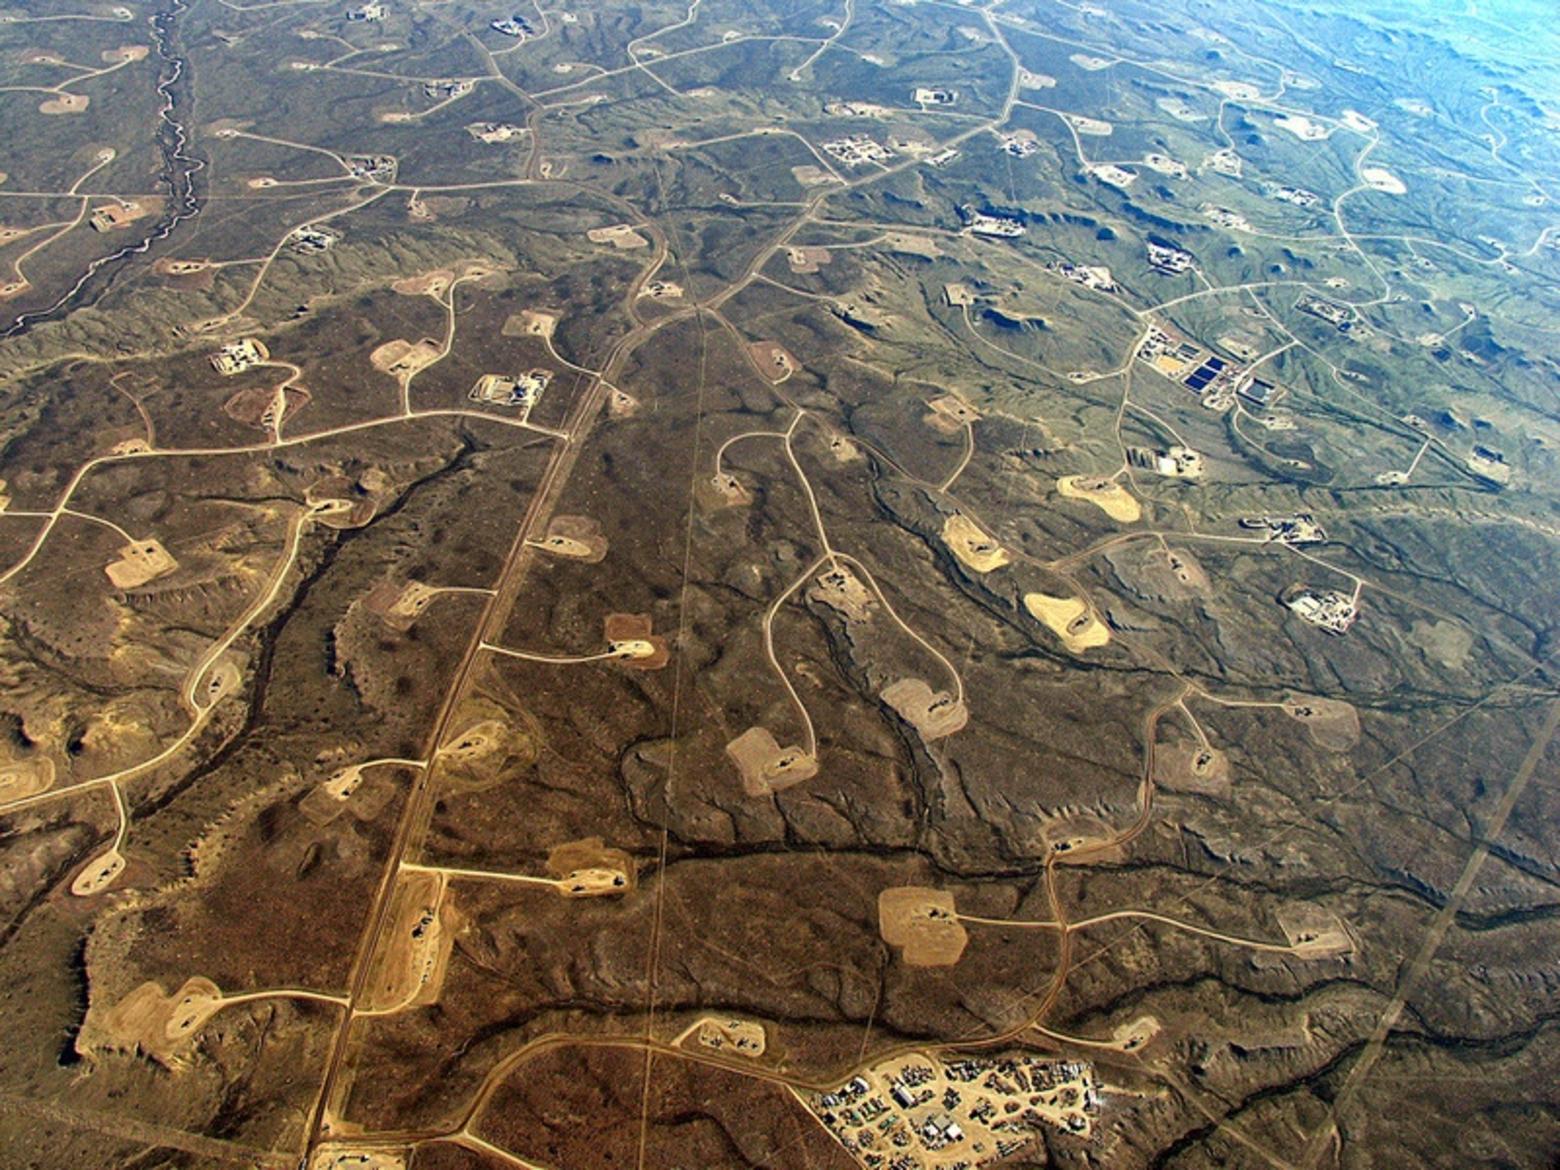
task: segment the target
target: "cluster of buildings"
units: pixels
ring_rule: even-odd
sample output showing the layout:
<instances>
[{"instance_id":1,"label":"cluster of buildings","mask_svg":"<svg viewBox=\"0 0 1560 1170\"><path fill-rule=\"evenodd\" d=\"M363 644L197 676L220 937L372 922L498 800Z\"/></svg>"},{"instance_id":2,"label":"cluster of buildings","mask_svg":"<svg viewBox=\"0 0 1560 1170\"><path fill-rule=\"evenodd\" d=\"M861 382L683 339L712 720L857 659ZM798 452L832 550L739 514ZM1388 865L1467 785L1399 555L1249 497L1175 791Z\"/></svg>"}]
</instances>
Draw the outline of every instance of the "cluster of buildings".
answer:
<instances>
[{"instance_id":1,"label":"cluster of buildings","mask_svg":"<svg viewBox=\"0 0 1560 1170\"><path fill-rule=\"evenodd\" d=\"M523 15L517 14L508 17L491 21L489 27L502 35L523 40L536 35L533 27Z\"/></svg>"},{"instance_id":2,"label":"cluster of buildings","mask_svg":"<svg viewBox=\"0 0 1560 1170\"><path fill-rule=\"evenodd\" d=\"M1180 275L1192 269L1195 260L1191 253L1173 245L1157 243L1151 240L1147 243L1147 257L1150 267L1164 275Z\"/></svg>"},{"instance_id":3,"label":"cluster of buildings","mask_svg":"<svg viewBox=\"0 0 1560 1170\"><path fill-rule=\"evenodd\" d=\"M494 405L518 407L527 414L536 404L552 379L552 371L544 369L533 369L523 374L515 375L484 374L476 381L468 395L472 401Z\"/></svg>"},{"instance_id":4,"label":"cluster of buildings","mask_svg":"<svg viewBox=\"0 0 1560 1170\"><path fill-rule=\"evenodd\" d=\"M89 221L93 230L100 233L119 229L127 226L136 219L145 214L140 204L134 201L118 201L105 204L94 210Z\"/></svg>"},{"instance_id":5,"label":"cluster of buildings","mask_svg":"<svg viewBox=\"0 0 1560 1170\"><path fill-rule=\"evenodd\" d=\"M961 208L961 213L965 216L967 229L972 234L994 237L1014 238L1024 235L1026 230L1025 226L1015 218L978 212L968 208Z\"/></svg>"},{"instance_id":6,"label":"cluster of buildings","mask_svg":"<svg viewBox=\"0 0 1560 1170\"><path fill-rule=\"evenodd\" d=\"M1357 312L1353 306L1332 301L1306 292L1297 300L1294 306L1296 310L1318 318L1330 324L1341 333L1347 333L1353 330L1357 321Z\"/></svg>"},{"instance_id":7,"label":"cluster of buildings","mask_svg":"<svg viewBox=\"0 0 1560 1170\"><path fill-rule=\"evenodd\" d=\"M1091 1066L1081 1062L1051 1060L1029 1055L944 1061L926 1054L897 1058L863 1072L835 1091L810 1098L807 1103L840 1144L868 1170L971 1170L1017 1153L1030 1143L1044 1125L1086 1137L1100 1108L1099 1089Z\"/></svg>"},{"instance_id":8,"label":"cluster of buildings","mask_svg":"<svg viewBox=\"0 0 1560 1170\"><path fill-rule=\"evenodd\" d=\"M360 155L346 159L350 175L356 180L367 181L393 180L397 167L397 160L391 155Z\"/></svg>"},{"instance_id":9,"label":"cluster of buildings","mask_svg":"<svg viewBox=\"0 0 1560 1170\"><path fill-rule=\"evenodd\" d=\"M425 97L435 100L451 100L465 95L471 92L473 88L473 82L469 80L442 79L433 81L425 82L422 88Z\"/></svg>"},{"instance_id":10,"label":"cluster of buildings","mask_svg":"<svg viewBox=\"0 0 1560 1170\"><path fill-rule=\"evenodd\" d=\"M1301 587L1285 599L1285 606L1302 620L1333 635L1341 635L1347 632L1358 617L1358 607L1350 596L1335 591L1311 589L1307 587Z\"/></svg>"},{"instance_id":11,"label":"cluster of buildings","mask_svg":"<svg viewBox=\"0 0 1560 1170\"><path fill-rule=\"evenodd\" d=\"M1199 209L1215 226L1232 231L1250 232L1252 228L1248 220L1239 213L1228 208L1205 202Z\"/></svg>"},{"instance_id":12,"label":"cluster of buildings","mask_svg":"<svg viewBox=\"0 0 1560 1170\"><path fill-rule=\"evenodd\" d=\"M1292 545L1305 545L1325 542L1327 538L1325 530L1310 513L1297 513L1292 515L1243 517L1239 522L1241 527L1250 530L1266 530L1270 535L1269 539Z\"/></svg>"},{"instance_id":13,"label":"cluster of buildings","mask_svg":"<svg viewBox=\"0 0 1560 1170\"><path fill-rule=\"evenodd\" d=\"M346 19L351 23L378 22L385 18L386 10L382 3L372 2L347 10Z\"/></svg>"},{"instance_id":14,"label":"cluster of buildings","mask_svg":"<svg viewBox=\"0 0 1560 1170\"><path fill-rule=\"evenodd\" d=\"M289 237L289 245L294 252L305 254L320 253L329 250L338 239L333 233L316 227L305 225L294 230Z\"/></svg>"},{"instance_id":15,"label":"cluster of buildings","mask_svg":"<svg viewBox=\"0 0 1560 1170\"><path fill-rule=\"evenodd\" d=\"M1173 445L1164 451L1140 447L1129 448L1127 454L1129 462L1135 466L1169 478L1198 479L1204 474L1204 460L1200 453L1188 447Z\"/></svg>"},{"instance_id":16,"label":"cluster of buildings","mask_svg":"<svg viewBox=\"0 0 1560 1170\"><path fill-rule=\"evenodd\" d=\"M524 127L515 125L490 122L480 122L466 126L467 133L479 142L490 144L510 141L525 135L528 130Z\"/></svg>"},{"instance_id":17,"label":"cluster of buildings","mask_svg":"<svg viewBox=\"0 0 1560 1170\"><path fill-rule=\"evenodd\" d=\"M1035 153L1038 149L1038 143L1032 135L1018 134L1006 134L1000 138L1001 149L1014 157L1023 158Z\"/></svg>"},{"instance_id":18,"label":"cluster of buildings","mask_svg":"<svg viewBox=\"0 0 1560 1170\"><path fill-rule=\"evenodd\" d=\"M822 149L838 160L848 165L853 166L875 163L882 164L893 157L893 151L864 134L856 134L824 143Z\"/></svg>"},{"instance_id":19,"label":"cluster of buildings","mask_svg":"<svg viewBox=\"0 0 1560 1170\"><path fill-rule=\"evenodd\" d=\"M1087 172L1099 181L1122 190L1126 190L1136 181L1137 175L1134 171L1112 164L1091 164Z\"/></svg>"},{"instance_id":20,"label":"cluster of buildings","mask_svg":"<svg viewBox=\"0 0 1560 1170\"><path fill-rule=\"evenodd\" d=\"M218 373L227 376L235 375L266 362L269 358L268 350L258 339L246 338L226 344L209 357L211 364Z\"/></svg>"},{"instance_id":21,"label":"cluster of buildings","mask_svg":"<svg viewBox=\"0 0 1560 1170\"><path fill-rule=\"evenodd\" d=\"M1118 290L1108 267L1079 265L1066 261L1052 262L1048 267L1066 279L1097 291L1110 293Z\"/></svg>"},{"instance_id":22,"label":"cluster of buildings","mask_svg":"<svg viewBox=\"0 0 1560 1170\"><path fill-rule=\"evenodd\" d=\"M1267 188L1267 192L1271 198L1288 203L1301 208L1312 208L1319 204L1320 198L1317 194L1308 190L1288 185L1278 185Z\"/></svg>"},{"instance_id":23,"label":"cluster of buildings","mask_svg":"<svg viewBox=\"0 0 1560 1170\"><path fill-rule=\"evenodd\" d=\"M957 101L957 94L954 90L938 87L916 88L913 93L913 99L917 104L939 106L952 106Z\"/></svg>"},{"instance_id":24,"label":"cluster of buildings","mask_svg":"<svg viewBox=\"0 0 1560 1170\"><path fill-rule=\"evenodd\" d=\"M1203 405L1212 410L1227 409L1250 379L1245 368L1157 325L1152 325L1139 352L1139 358L1165 376L1177 381L1200 397Z\"/></svg>"}]
</instances>

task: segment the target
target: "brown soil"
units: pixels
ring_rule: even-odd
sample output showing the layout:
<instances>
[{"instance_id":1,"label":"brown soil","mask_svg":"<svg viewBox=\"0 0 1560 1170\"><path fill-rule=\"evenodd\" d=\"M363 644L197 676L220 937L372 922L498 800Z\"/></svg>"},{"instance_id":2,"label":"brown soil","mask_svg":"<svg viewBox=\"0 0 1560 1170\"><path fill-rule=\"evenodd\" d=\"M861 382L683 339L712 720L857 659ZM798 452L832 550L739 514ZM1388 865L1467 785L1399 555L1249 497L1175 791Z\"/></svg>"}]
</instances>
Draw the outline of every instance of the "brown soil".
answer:
<instances>
[{"instance_id":1,"label":"brown soil","mask_svg":"<svg viewBox=\"0 0 1560 1170\"><path fill-rule=\"evenodd\" d=\"M391 286L392 290L403 295L426 295L438 298L449 288L456 275L454 271L449 269L436 269L420 275L402 278L393 282Z\"/></svg>"},{"instance_id":2,"label":"brown soil","mask_svg":"<svg viewBox=\"0 0 1560 1170\"><path fill-rule=\"evenodd\" d=\"M954 898L951 892L921 887L905 886L883 889L878 898L879 927L882 938L889 945L900 949L902 960L911 967L942 967L955 965L962 956L968 940L967 932L958 920Z\"/></svg>"},{"instance_id":3,"label":"brown soil","mask_svg":"<svg viewBox=\"0 0 1560 1170\"><path fill-rule=\"evenodd\" d=\"M787 258L792 273L805 274L816 273L820 266L830 263L832 259L832 253L824 247L788 247Z\"/></svg>"},{"instance_id":4,"label":"brown soil","mask_svg":"<svg viewBox=\"0 0 1560 1170\"><path fill-rule=\"evenodd\" d=\"M962 430L966 425L977 421L982 417L979 411L955 395L947 394L929 402L930 412L922 419L926 424L945 434L955 434Z\"/></svg>"},{"instance_id":5,"label":"brown soil","mask_svg":"<svg viewBox=\"0 0 1560 1170\"><path fill-rule=\"evenodd\" d=\"M1224 752L1213 748L1205 748L1195 741L1156 746L1153 778L1156 785L1170 791L1223 798L1231 793L1229 761Z\"/></svg>"},{"instance_id":6,"label":"brown soil","mask_svg":"<svg viewBox=\"0 0 1560 1170\"><path fill-rule=\"evenodd\" d=\"M753 496L736 476L723 472L699 481L696 489L701 503L710 508L744 507L752 504Z\"/></svg>"},{"instance_id":7,"label":"brown soil","mask_svg":"<svg viewBox=\"0 0 1560 1170\"><path fill-rule=\"evenodd\" d=\"M766 796L783 790L813 777L818 771L818 761L797 745L782 748L771 732L764 727L753 727L726 745L726 752L738 769L746 794L755 797Z\"/></svg>"},{"instance_id":8,"label":"brown soil","mask_svg":"<svg viewBox=\"0 0 1560 1170\"><path fill-rule=\"evenodd\" d=\"M237 392L223 404L224 414L245 425L266 430L272 429L277 393L276 387L252 387ZM313 399L311 393L301 386L293 385L283 391L284 403L281 422L285 423Z\"/></svg>"},{"instance_id":9,"label":"brown soil","mask_svg":"<svg viewBox=\"0 0 1560 1170\"><path fill-rule=\"evenodd\" d=\"M1302 722L1315 743L1324 749L1335 752L1347 751L1359 742L1361 731L1358 711L1345 701L1292 693L1285 699L1283 708L1286 714Z\"/></svg>"},{"instance_id":10,"label":"brown soil","mask_svg":"<svg viewBox=\"0 0 1560 1170\"><path fill-rule=\"evenodd\" d=\"M507 317L501 329L501 334L506 337L529 336L548 338L553 336L559 319L557 314L532 309L528 309Z\"/></svg>"},{"instance_id":11,"label":"brown soil","mask_svg":"<svg viewBox=\"0 0 1560 1170\"><path fill-rule=\"evenodd\" d=\"M789 352L778 343L770 341L751 342L747 347L748 355L760 374L774 384L785 382L800 365Z\"/></svg>"},{"instance_id":12,"label":"brown soil","mask_svg":"<svg viewBox=\"0 0 1560 1170\"><path fill-rule=\"evenodd\" d=\"M626 667L639 670L657 670L663 668L669 660L669 648L666 638L652 633L652 618L647 614L609 614L604 621L605 639L609 645L619 644L648 643L651 649L650 653L640 656L624 657L618 660Z\"/></svg>"},{"instance_id":13,"label":"brown soil","mask_svg":"<svg viewBox=\"0 0 1560 1170\"><path fill-rule=\"evenodd\" d=\"M934 692L929 684L919 678L899 679L882 690L881 698L920 733L923 740L935 740L962 730L968 721L968 710L964 703L945 691Z\"/></svg>"}]
</instances>

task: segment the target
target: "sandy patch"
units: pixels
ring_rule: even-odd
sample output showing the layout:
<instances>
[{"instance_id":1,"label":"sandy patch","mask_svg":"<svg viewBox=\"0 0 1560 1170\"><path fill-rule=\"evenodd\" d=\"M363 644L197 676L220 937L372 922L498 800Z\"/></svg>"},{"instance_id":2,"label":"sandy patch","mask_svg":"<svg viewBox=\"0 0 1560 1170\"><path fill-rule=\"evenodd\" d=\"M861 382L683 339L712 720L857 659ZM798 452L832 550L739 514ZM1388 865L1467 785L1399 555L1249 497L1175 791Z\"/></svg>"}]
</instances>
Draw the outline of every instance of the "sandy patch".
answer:
<instances>
[{"instance_id":1,"label":"sandy patch","mask_svg":"<svg viewBox=\"0 0 1560 1170\"><path fill-rule=\"evenodd\" d=\"M124 871L128 860L115 848L110 848L87 863L73 881L70 887L71 894L78 897L94 896L111 886Z\"/></svg>"},{"instance_id":2,"label":"sandy patch","mask_svg":"<svg viewBox=\"0 0 1560 1170\"><path fill-rule=\"evenodd\" d=\"M747 353L761 375L773 384L780 384L790 378L799 365L793 356L779 343L771 341L760 341L747 344Z\"/></svg>"},{"instance_id":3,"label":"sandy patch","mask_svg":"<svg viewBox=\"0 0 1560 1170\"><path fill-rule=\"evenodd\" d=\"M238 391L223 403L223 412L231 418L246 425L268 431L274 429L278 422L284 423L313 398L309 391L297 384L286 387L253 387Z\"/></svg>"},{"instance_id":4,"label":"sandy patch","mask_svg":"<svg viewBox=\"0 0 1560 1170\"><path fill-rule=\"evenodd\" d=\"M903 719L915 728L923 740L929 741L945 737L964 728L968 721L968 711L965 703L946 691L934 691L928 683L919 678L909 677L894 682L880 691L880 697Z\"/></svg>"},{"instance_id":5,"label":"sandy patch","mask_svg":"<svg viewBox=\"0 0 1560 1170\"><path fill-rule=\"evenodd\" d=\"M822 265L829 264L832 260L832 251L821 247L788 247L786 251L788 265L793 273L804 274L816 273Z\"/></svg>"},{"instance_id":6,"label":"sandy patch","mask_svg":"<svg viewBox=\"0 0 1560 1170\"><path fill-rule=\"evenodd\" d=\"M726 745L726 752L737 768L746 794L753 797L765 796L782 791L815 776L818 770L818 761L798 745L782 747L768 729L754 726Z\"/></svg>"},{"instance_id":7,"label":"sandy patch","mask_svg":"<svg viewBox=\"0 0 1560 1170\"><path fill-rule=\"evenodd\" d=\"M507 318L501 330L501 334L506 337L529 336L551 339L554 335L559 319L557 314L528 308Z\"/></svg>"},{"instance_id":8,"label":"sandy patch","mask_svg":"<svg viewBox=\"0 0 1560 1170\"><path fill-rule=\"evenodd\" d=\"M38 107L38 112L45 115L67 115L83 113L90 104L90 98L86 95L67 93L60 93L56 97L43 101Z\"/></svg>"},{"instance_id":9,"label":"sandy patch","mask_svg":"<svg viewBox=\"0 0 1560 1170\"><path fill-rule=\"evenodd\" d=\"M1059 597L1038 592L1031 592L1024 595L1023 602L1029 613L1053 632L1070 652L1078 653L1107 644L1110 640L1110 630L1093 613L1085 601L1078 597Z\"/></svg>"},{"instance_id":10,"label":"sandy patch","mask_svg":"<svg viewBox=\"0 0 1560 1170\"><path fill-rule=\"evenodd\" d=\"M350 765L338 770L308 793L298 804L299 811L313 824L321 826L331 823L348 811L360 821L371 822L389 803L396 793L394 785L378 776L369 781L361 765Z\"/></svg>"},{"instance_id":11,"label":"sandy patch","mask_svg":"<svg viewBox=\"0 0 1560 1170\"><path fill-rule=\"evenodd\" d=\"M766 1046L766 1033L762 1024L752 1021L723 1017L707 1016L700 1020L680 1038L683 1043L689 1040L707 1049L754 1058L762 1055Z\"/></svg>"},{"instance_id":12,"label":"sandy patch","mask_svg":"<svg viewBox=\"0 0 1560 1170\"><path fill-rule=\"evenodd\" d=\"M604 633L609 649L624 667L640 670L659 670L669 662L669 646L666 638L652 633L652 617L647 614L613 613L604 618Z\"/></svg>"},{"instance_id":13,"label":"sandy patch","mask_svg":"<svg viewBox=\"0 0 1560 1170\"><path fill-rule=\"evenodd\" d=\"M1059 494L1065 498L1086 500L1098 507L1114 520L1123 523L1136 522L1141 516L1141 507L1132 495L1113 480L1075 475L1060 477L1056 485Z\"/></svg>"},{"instance_id":14,"label":"sandy patch","mask_svg":"<svg viewBox=\"0 0 1560 1170\"><path fill-rule=\"evenodd\" d=\"M200 1028L223 1006L221 990L211 980L198 976L190 978L170 996L155 982L142 983L111 1008L103 1009L93 1002L77 1036L76 1050L85 1056L108 1051L140 1052L170 1069L182 1068L188 1061L187 1052Z\"/></svg>"},{"instance_id":15,"label":"sandy patch","mask_svg":"<svg viewBox=\"0 0 1560 1170\"><path fill-rule=\"evenodd\" d=\"M1069 56L1068 60L1081 69L1088 71L1098 71L1109 67L1115 62L1111 59L1080 53L1074 53Z\"/></svg>"},{"instance_id":16,"label":"sandy patch","mask_svg":"<svg viewBox=\"0 0 1560 1170\"><path fill-rule=\"evenodd\" d=\"M792 176L801 186L806 187L816 186L841 181L832 174L818 166L811 164L790 167Z\"/></svg>"},{"instance_id":17,"label":"sandy patch","mask_svg":"<svg viewBox=\"0 0 1560 1170\"><path fill-rule=\"evenodd\" d=\"M942 539L958 559L968 568L979 573L989 573L1010 563L1009 554L995 539L989 536L966 516L956 513L946 518L942 531Z\"/></svg>"},{"instance_id":18,"label":"sandy patch","mask_svg":"<svg viewBox=\"0 0 1560 1170\"><path fill-rule=\"evenodd\" d=\"M703 505L714 508L743 507L753 504L753 496L737 476L728 472L719 472L697 484L697 493Z\"/></svg>"},{"instance_id":19,"label":"sandy patch","mask_svg":"<svg viewBox=\"0 0 1560 1170\"><path fill-rule=\"evenodd\" d=\"M531 542L536 547L554 556L596 564L604 559L608 550L608 543L598 522L589 517L574 515L557 515L549 522L545 536Z\"/></svg>"},{"instance_id":20,"label":"sandy patch","mask_svg":"<svg viewBox=\"0 0 1560 1170\"><path fill-rule=\"evenodd\" d=\"M965 427L981 419L982 415L978 410L956 394L948 393L929 402L930 413L923 417L923 422L944 434L956 434Z\"/></svg>"},{"instance_id":21,"label":"sandy patch","mask_svg":"<svg viewBox=\"0 0 1560 1170\"><path fill-rule=\"evenodd\" d=\"M159 275L170 277L187 277L208 271L212 263L207 259L177 259L164 257L155 263L152 270Z\"/></svg>"},{"instance_id":22,"label":"sandy patch","mask_svg":"<svg viewBox=\"0 0 1560 1170\"><path fill-rule=\"evenodd\" d=\"M634 888L637 874L632 858L625 851L605 845L598 836L555 846L550 852L547 861L547 871L556 880L559 893L568 898L618 896Z\"/></svg>"},{"instance_id":23,"label":"sandy patch","mask_svg":"<svg viewBox=\"0 0 1560 1170\"><path fill-rule=\"evenodd\" d=\"M11 299L21 294L31 287L28 281L24 279L0 285L0 300Z\"/></svg>"},{"instance_id":24,"label":"sandy patch","mask_svg":"<svg viewBox=\"0 0 1560 1170\"><path fill-rule=\"evenodd\" d=\"M330 1143L319 1146L310 1164L309 1170L407 1170L407 1157L402 1151L377 1147L355 1146L349 1143Z\"/></svg>"},{"instance_id":25,"label":"sandy patch","mask_svg":"<svg viewBox=\"0 0 1560 1170\"><path fill-rule=\"evenodd\" d=\"M943 255L936 241L932 237L902 232L891 232L885 234L882 241L883 246L886 250L926 258L934 258Z\"/></svg>"},{"instance_id":26,"label":"sandy patch","mask_svg":"<svg viewBox=\"0 0 1560 1170\"><path fill-rule=\"evenodd\" d=\"M1067 120L1070 126L1080 135L1102 137L1111 135L1114 131L1111 123L1102 120L1080 115L1067 115Z\"/></svg>"},{"instance_id":27,"label":"sandy patch","mask_svg":"<svg viewBox=\"0 0 1560 1170\"><path fill-rule=\"evenodd\" d=\"M1406 185L1393 173L1381 167L1367 167L1362 169L1360 173L1363 180L1373 189L1380 192L1393 195L1402 195L1406 193Z\"/></svg>"},{"instance_id":28,"label":"sandy patch","mask_svg":"<svg viewBox=\"0 0 1560 1170\"><path fill-rule=\"evenodd\" d=\"M143 44L127 45L103 51L101 55L102 60L108 63L135 62L146 58L149 52L149 47Z\"/></svg>"},{"instance_id":29,"label":"sandy patch","mask_svg":"<svg viewBox=\"0 0 1560 1170\"><path fill-rule=\"evenodd\" d=\"M618 389L613 388L607 402L609 417L616 418L623 418L630 417L637 413L640 404L637 399Z\"/></svg>"},{"instance_id":30,"label":"sandy patch","mask_svg":"<svg viewBox=\"0 0 1560 1170\"><path fill-rule=\"evenodd\" d=\"M1275 119L1275 125L1289 132L1302 141L1320 141L1330 136L1332 130L1303 115L1295 114L1284 114Z\"/></svg>"},{"instance_id":31,"label":"sandy patch","mask_svg":"<svg viewBox=\"0 0 1560 1170\"><path fill-rule=\"evenodd\" d=\"M178 563L156 539L145 539L119 548L119 559L105 566L105 571L115 588L122 590L132 589L172 572L178 568Z\"/></svg>"},{"instance_id":32,"label":"sandy patch","mask_svg":"<svg viewBox=\"0 0 1560 1170\"><path fill-rule=\"evenodd\" d=\"M649 247L649 240L628 224L619 224L605 227L591 229L586 232L588 241L600 245L610 245L620 250L628 250Z\"/></svg>"},{"instance_id":33,"label":"sandy patch","mask_svg":"<svg viewBox=\"0 0 1560 1170\"><path fill-rule=\"evenodd\" d=\"M1299 957L1307 959L1338 958L1352 953L1355 949L1353 939L1336 914L1320 906L1309 903L1288 904L1278 909L1276 916L1290 946L1296 948Z\"/></svg>"},{"instance_id":34,"label":"sandy patch","mask_svg":"<svg viewBox=\"0 0 1560 1170\"><path fill-rule=\"evenodd\" d=\"M950 892L925 887L888 887L880 892L878 903L880 934L885 942L899 950L906 965L914 967L943 967L957 964L968 941L967 931L958 920L954 897Z\"/></svg>"},{"instance_id":35,"label":"sandy patch","mask_svg":"<svg viewBox=\"0 0 1560 1170\"><path fill-rule=\"evenodd\" d=\"M1211 592L1211 582L1206 571L1191 553L1185 549L1164 547L1156 542L1123 549L1106 550L1105 557L1124 584L1140 596L1170 600L1186 600Z\"/></svg>"},{"instance_id":36,"label":"sandy patch","mask_svg":"<svg viewBox=\"0 0 1560 1170\"><path fill-rule=\"evenodd\" d=\"M1447 669L1460 670L1465 666L1473 645L1473 633L1465 627L1448 621L1421 621L1413 622L1410 634L1410 640L1439 665Z\"/></svg>"},{"instance_id":37,"label":"sandy patch","mask_svg":"<svg viewBox=\"0 0 1560 1170\"><path fill-rule=\"evenodd\" d=\"M396 339L385 343L376 348L369 357L375 369L393 376L408 376L426 367L438 358L442 350L441 342L425 338L415 343L402 339Z\"/></svg>"},{"instance_id":38,"label":"sandy patch","mask_svg":"<svg viewBox=\"0 0 1560 1170\"><path fill-rule=\"evenodd\" d=\"M56 779L56 770L53 760L47 757L36 757L31 759L8 764L0 768L0 803L8 803L38 795L51 789Z\"/></svg>"},{"instance_id":39,"label":"sandy patch","mask_svg":"<svg viewBox=\"0 0 1560 1170\"><path fill-rule=\"evenodd\" d=\"M367 1011L394 1012L437 1002L456 935L462 924L461 916L444 893L439 874L411 870L402 874L392 897L389 923L379 947L371 961L361 1000L361 1007Z\"/></svg>"},{"instance_id":40,"label":"sandy patch","mask_svg":"<svg viewBox=\"0 0 1560 1170\"><path fill-rule=\"evenodd\" d=\"M435 762L439 780L465 791L479 791L504 780L523 775L537 759L541 737L539 731L528 717L516 714L489 700L475 700L464 705L457 726L461 729L448 737L440 747Z\"/></svg>"},{"instance_id":41,"label":"sandy patch","mask_svg":"<svg viewBox=\"0 0 1560 1170\"><path fill-rule=\"evenodd\" d=\"M394 292L404 295L426 295L439 299L448 290L456 275L452 269L436 269L419 275L401 278L391 283L391 287Z\"/></svg>"},{"instance_id":42,"label":"sandy patch","mask_svg":"<svg viewBox=\"0 0 1560 1170\"><path fill-rule=\"evenodd\" d=\"M869 589L845 566L839 566L823 573L810 585L805 595L808 600L820 602L836 610L849 622L863 622L870 619L877 605L876 599Z\"/></svg>"},{"instance_id":43,"label":"sandy patch","mask_svg":"<svg viewBox=\"0 0 1560 1170\"><path fill-rule=\"evenodd\" d=\"M1229 762L1224 752L1214 748L1205 748L1195 741L1156 746L1153 777L1156 785L1169 791L1223 798L1228 796L1231 790Z\"/></svg>"},{"instance_id":44,"label":"sandy patch","mask_svg":"<svg viewBox=\"0 0 1560 1170\"><path fill-rule=\"evenodd\" d=\"M1284 699L1283 708L1285 713L1303 723L1314 742L1326 750L1337 752L1347 751L1358 743L1361 733L1359 715L1353 705L1341 700L1292 693Z\"/></svg>"},{"instance_id":45,"label":"sandy patch","mask_svg":"<svg viewBox=\"0 0 1560 1170\"><path fill-rule=\"evenodd\" d=\"M1220 81L1213 83L1212 88L1225 97L1238 101L1252 101L1260 98L1260 91L1257 86L1246 82L1230 81Z\"/></svg>"}]
</instances>

